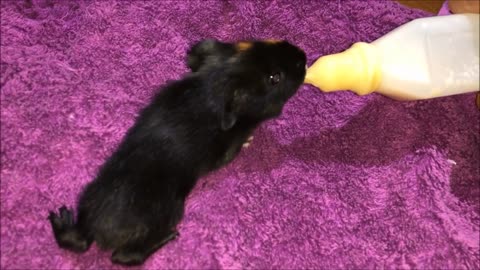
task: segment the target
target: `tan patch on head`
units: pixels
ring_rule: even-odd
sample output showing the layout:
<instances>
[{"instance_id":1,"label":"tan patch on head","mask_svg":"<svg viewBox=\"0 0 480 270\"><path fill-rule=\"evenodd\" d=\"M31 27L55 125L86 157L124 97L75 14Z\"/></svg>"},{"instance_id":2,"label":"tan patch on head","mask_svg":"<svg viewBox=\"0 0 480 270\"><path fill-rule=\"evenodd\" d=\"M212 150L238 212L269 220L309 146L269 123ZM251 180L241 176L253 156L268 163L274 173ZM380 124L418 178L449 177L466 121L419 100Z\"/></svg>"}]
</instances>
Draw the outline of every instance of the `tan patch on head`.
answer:
<instances>
[{"instance_id":1,"label":"tan patch on head","mask_svg":"<svg viewBox=\"0 0 480 270\"><path fill-rule=\"evenodd\" d=\"M236 43L236 48L238 52L243 52L249 50L252 46L253 48L254 43L252 42L245 41L241 41L241 42ZM263 43L271 45L283 42L280 40L272 39L262 40Z\"/></svg>"},{"instance_id":2,"label":"tan patch on head","mask_svg":"<svg viewBox=\"0 0 480 270\"><path fill-rule=\"evenodd\" d=\"M253 43L249 42L240 42L236 44L236 47L237 51L241 52L245 51L249 49L253 46Z\"/></svg>"},{"instance_id":3,"label":"tan patch on head","mask_svg":"<svg viewBox=\"0 0 480 270\"><path fill-rule=\"evenodd\" d=\"M269 39L268 39L264 41L265 43L270 44L276 44L281 42L281 40Z\"/></svg>"}]
</instances>

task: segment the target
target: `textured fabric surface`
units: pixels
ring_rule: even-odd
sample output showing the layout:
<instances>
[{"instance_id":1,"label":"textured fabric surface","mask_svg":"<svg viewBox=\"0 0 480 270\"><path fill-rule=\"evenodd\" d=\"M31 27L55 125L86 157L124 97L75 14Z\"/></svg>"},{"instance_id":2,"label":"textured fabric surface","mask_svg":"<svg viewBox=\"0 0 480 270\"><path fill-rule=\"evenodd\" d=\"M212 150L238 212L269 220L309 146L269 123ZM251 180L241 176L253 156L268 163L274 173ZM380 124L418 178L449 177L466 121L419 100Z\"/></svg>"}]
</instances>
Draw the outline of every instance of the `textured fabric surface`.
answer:
<instances>
[{"instance_id":1,"label":"textured fabric surface","mask_svg":"<svg viewBox=\"0 0 480 270\"><path fill-rule=\"evenodd\" d=\"M359 268L479 269L479 167L480 113L475 107L474 94L415 102L399 102L374 94L362 97L346 92L324 94L309 86L303 86L287 105L281 117L266 123L257 130L252 144L230 165L201 179L187 202L185 217L179 228L181 236L156 253L140 268L149 269L241 269L320 269ZM1 269L96 269L121 268L110 264L110 253L100 251L94 244L86 254L79 255L60 250L55 243L47 217L49 211L65 204L73 206L82 187L92 179L98 167L111 152L134 120L137 112L163 83L180 77L186 71L185 50L195 41L208 37L229 41L252 38L285 38L306 50L310 63L322 55L342 51L357 41L372 41L409 20L430 15L389 1L318 1L291 3L296 1L224 1L220 2L190 1L91 1L1 1Z\"/></svg>"},{"instance_id":2,"label":"textured fabric surface","mask_svg":"<svg viewBox=\"0 0 480 270\"><path fill-rule=\"evenodd\" d=\"M450 11L450 10L448 6L448 0L444 2L441 7L438 13L438 15L448 15L453 14Z\"/></svg>"}]
</instances>

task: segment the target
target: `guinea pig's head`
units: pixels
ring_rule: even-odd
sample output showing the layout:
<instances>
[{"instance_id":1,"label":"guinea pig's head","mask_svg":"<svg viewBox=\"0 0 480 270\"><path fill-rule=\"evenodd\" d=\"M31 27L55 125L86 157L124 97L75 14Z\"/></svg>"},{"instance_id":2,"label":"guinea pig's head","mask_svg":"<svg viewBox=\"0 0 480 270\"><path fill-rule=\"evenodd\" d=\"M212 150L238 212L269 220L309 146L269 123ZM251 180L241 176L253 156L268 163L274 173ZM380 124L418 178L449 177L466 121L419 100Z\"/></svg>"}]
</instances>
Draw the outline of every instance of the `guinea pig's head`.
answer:
<instances>
[{"instance_id":1,"label":"guinea pig's head","mask_svg":"<svg viewBox=\"0 0 480 270\"><path fill-rule=\"evenodd\" d=\"M204 40L193 46L188 53L187 62L191 70L195 73L199 73L206 78L219 108L222 128L226 130L231 128L238 122L249 120L259 122L279 115L288 99L294 95L304 80L306 69L306 55L301 49L285 41L244 41L236 43L225 43L214 40Z\"/></svg>"}]
</instances>

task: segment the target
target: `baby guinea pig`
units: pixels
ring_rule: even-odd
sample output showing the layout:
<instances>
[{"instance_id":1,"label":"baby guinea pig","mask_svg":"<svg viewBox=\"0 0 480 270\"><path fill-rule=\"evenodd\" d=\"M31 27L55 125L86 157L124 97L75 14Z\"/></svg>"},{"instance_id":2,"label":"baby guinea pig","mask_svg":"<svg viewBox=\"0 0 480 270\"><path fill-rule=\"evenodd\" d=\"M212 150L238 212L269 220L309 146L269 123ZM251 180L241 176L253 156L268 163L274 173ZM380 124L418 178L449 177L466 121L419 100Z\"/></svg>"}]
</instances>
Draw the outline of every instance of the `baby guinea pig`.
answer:
<instances>
[{"instance_id":1,"label":"baby guinea pig","mask_svg":"<svg viewBox=\"0 0 480 270\"><path fill-rule=\"evenodd\" d=\"M178 235L176 227L183 215L185 200L199 177L229 163L237 155L252 132L259 124L280 114L285 103L295 94L305 77L306 56L302 50L285 41L257 41L233 43L226 43L213 40L205 40L196 44L188 51L187 58L188 65L192 72L162 88L146 108L144 108L115 151L100 168L95 179L85 187L78 200L77 217L74 221L74 213L63 205L58 213L50 212L49 218L57 244L62 248L80 253L85 252L94 240L101 249L112 250L112 263L126 265L138 265L143 263L151 254Z\"/></svg>"}]
</instances>

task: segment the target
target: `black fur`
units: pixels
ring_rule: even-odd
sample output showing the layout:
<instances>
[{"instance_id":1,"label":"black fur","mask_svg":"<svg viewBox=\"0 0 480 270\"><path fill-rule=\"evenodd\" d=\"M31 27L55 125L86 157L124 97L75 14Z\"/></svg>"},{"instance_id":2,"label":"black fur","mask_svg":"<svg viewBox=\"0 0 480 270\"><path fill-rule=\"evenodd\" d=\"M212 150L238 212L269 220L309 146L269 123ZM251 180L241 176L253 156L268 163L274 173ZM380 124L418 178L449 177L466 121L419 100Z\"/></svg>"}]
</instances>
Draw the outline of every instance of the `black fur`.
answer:
<instances>
[{"instance_id":1,"label":"black fur","mask_svg":"<svg viewBox=\"0 0 480 270\"><path fill-rule=\"evenodd\" d=\"M298 48L286 42L271 43L255 42L249 43L248 49L241 49L235 44L207 40L197 44L189 51L187 61L192 72L183 78L164 87L140 114L135 124L131 127L118 148L100 169L96 179L86 186L79 199L76 223L73 217L73 211L63 207L59 209L59 215L51 211L49 217L57 243L60 247L76 252L85 252L94 240L101 248L113 250L111 260L115 263L126 265L141 265L148 256L178 235L176 227L183 215L184 201L199 177L228 163L236 156L251 133L261 122L279 115L286 101L295 94L304 79L306 59L305 54ZM274 85L272 78L276 73L281 82Z\"/></svg>"}]
</instances>

